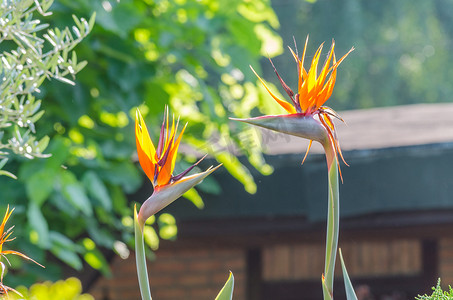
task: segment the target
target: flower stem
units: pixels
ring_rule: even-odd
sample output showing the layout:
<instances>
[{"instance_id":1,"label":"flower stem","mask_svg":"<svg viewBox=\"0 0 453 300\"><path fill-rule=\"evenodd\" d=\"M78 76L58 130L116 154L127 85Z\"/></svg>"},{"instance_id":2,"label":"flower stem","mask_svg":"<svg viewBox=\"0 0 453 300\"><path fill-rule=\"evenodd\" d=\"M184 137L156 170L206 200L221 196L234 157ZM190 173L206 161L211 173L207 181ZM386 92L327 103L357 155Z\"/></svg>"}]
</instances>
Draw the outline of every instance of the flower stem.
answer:
<instances>
[{"instance_id":1,"label":"flower stem","mask_svg":"<svg viewBox=\"0 0 453 300\"><path fill-rule=\"evenodd\" d=\"M144 224L140 224L138 220L136 209L134 207L134 225L135 237L136 259L137 273L142 300L152 300L149 283L148 277L146 260L144 242L143 230Z\"/></svg>"},{"instance_id":2,"label":"flower stem","mask_svg":"<svg viewBox=\"0 0 453 300\"><path fill-rule=\"evenodd\" d=\"M324 300L331 299L333 298L333 289L334 273L337 249L338 249L339 223L339 190L338 169L338 165L336 159L328 159L328 163L331 162L328 166L328 188L329 192L328 197L328 210L327 221L326 244L325 271L324 271L325 285L329 293L324 289ZM330 151L326 151L327 156Z\"/></svg>"}]
</instances>

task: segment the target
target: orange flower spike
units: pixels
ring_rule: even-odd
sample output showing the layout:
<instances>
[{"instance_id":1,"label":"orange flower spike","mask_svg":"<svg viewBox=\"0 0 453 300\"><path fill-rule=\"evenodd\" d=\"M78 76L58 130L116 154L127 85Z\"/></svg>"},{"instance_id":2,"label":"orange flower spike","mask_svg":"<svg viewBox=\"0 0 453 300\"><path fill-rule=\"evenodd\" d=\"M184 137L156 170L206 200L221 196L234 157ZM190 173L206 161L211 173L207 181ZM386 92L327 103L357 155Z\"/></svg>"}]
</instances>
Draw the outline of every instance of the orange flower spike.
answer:
<instances>
[{"instance_id":1,"label":"orange flower spike","mask_svg":"<svg viewBox=\"0 0 453 300\"><path fill-rule=\"evenodd\" d=\"M3 252L3 244L6 242L11 241L7 239L9 238L9 236L13 233L8 230L5 233L4 231L5 225L11 215L14 210L13 208L10 212L9 209L9 205L8 205L6 210L5 215L2 222L0 226L0 254L4 253Z\"/></svg>"},{"instance_id":2,"label":"orange flower spike","mask_svg":"<svg viewBox=\"0 0 453 300\"><path fill-rule=\"evenodd\" d=\"M10 238L11 234L13 233L12 230L14 226L11 227L5 231L5 226L10 217L14 210L15 209L9 210L9 205L8 205L2 222L0 225L0 258L8 254L13 254L21 257L31 261L44 268L44 266L43 266L29 257L25 255L20 252L12 250L3 250L3 245L6 243L11 241L15 239L16 238Z\"/></svg>"},{"instance_id":3,"label":"orange flower spike","mask_svg":"<svg viewBox=\"0 0 453 300\"><path fill-rule=\"evenodd\" d=\"M155 170L155 166L157 161L156 156L156 151L154 146L151 140L145 123L139 111L137 110L136 114L135 131L137 151L140 164L148 178L153 182Z\"/></svg>"},{"instance_id":4,"label":"orange flower spike","mask_svg":"<svg viewBox=\"0 0 453 300\"><path fill-rule=\"evenodd\" d=\"M178 180L183 176L172 176L175 164L177 152L184 132L186 128L187 124L182 129L178 136L176 136L179 125L179 119L175 123L175 119L173 116L171 125L169 121L169 113L167 108L164 114L164 119L162 123L159 140L156 149L154 146L150 137L145 123L139 111L137 109L136 118L136 123L135 127L137 150L139 161L145 173L152 183L155 188L159 188L170 184Z\"/></svg>"},{"instance_id":5,"label":"orange flower spike","mask_svg":"<svg viewBox=\"0 0 453 300\"><path fill-rule=\"evenodd\" d=\"M167 136L168 141L167 142L166 152L163 154L167 157L162 156L163 165L160 170L159 174L157 178L158 186L164 185L170 182L172 178L172 172L173 172L176 160L176 155L184 132L187 125L187 123L183 128L175 142L177 126L178 128L179 119L175 128L174 119L173 117L173 122L171 130Z\"/></svg>"},{"instance_id":6,"label":"orange flower spike","mask_svg":"<svg viewBox=\"0 0 453 300\"><path fill-rule=\"evenodd\" d=\"M308 70L304 69L304 64L308 43L308 37L307 37L302 55L299 59L296 46L296 52L289 48L297 66L298 80L297 93L295 93L284 83L271 60L271 64L283 88L286 92L293 103L278 99L265 85L263 80L253 71L271 95L288 113L287 115L265 116L254 118L238 120L258 126L301 137L320 142L326 148L326 152L329 168L334 160L338 161L338 155L344 161L331 117L335 117L342 121L342 120L334 111L327 107L323 106L332 94L335 84L338 66L355 48L351 48L341 59L337 61L334 50L335 44L334 40L318 75L318 65L322 54L323 44L320 45L314 55Z\"/></svg>"},{"instance_id":7,"label":"orange flower spike","mask_svg":"<svg viewBox=\"0 0 453 300\"><path fill-rule=\"evenodd\" d=\"M296 112L295 108L289 103L286 101L280 99L273 94L262 79L251 66L250 67L253 72L257 77L275 101L281 105L287 112L291 114Z\"/></svg>"},{"instance_id":8,"label":"orange flower spike","mask_svg":"<svg viewBox=\"0 0 453 300\"><path fill-rule=\"evenodd\" d=\"M336 78L336 70L340 64L353 49L353 48L348 52L337 62L335 58L334 47L335 49L335 42L333 41L327 57L320 72L319 77L317 72L319 61L323 47L323 43L319 46L315 54L308 72L307 72L303 66L308 42L308 36L307 38L302 56L300 60L295 53L290 49L292 54L298 65L298 93L296 97L301 108L301 112L305 115L309 115L317 111L328 99L332 93Z\"/></svg>"}]
</instances>

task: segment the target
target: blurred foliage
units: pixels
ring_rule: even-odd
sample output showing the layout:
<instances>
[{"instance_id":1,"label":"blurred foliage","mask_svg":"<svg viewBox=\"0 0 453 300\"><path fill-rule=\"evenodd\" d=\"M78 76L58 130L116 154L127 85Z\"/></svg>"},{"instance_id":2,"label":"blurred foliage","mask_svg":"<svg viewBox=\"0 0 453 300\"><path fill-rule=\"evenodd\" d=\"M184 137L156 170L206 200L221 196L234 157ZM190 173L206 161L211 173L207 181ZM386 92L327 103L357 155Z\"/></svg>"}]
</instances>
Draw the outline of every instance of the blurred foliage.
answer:
<instances>
[{"instance_id":1,"label":"blurred foliage","mask_svg":"<svg viewBox=\"0 0 453 300\"><path fill-rule=\"evenodd\" d=\"M424 102L451 101L453 68L449 68L449 51L452 47L453 33L451 23L453 8L451 2L445 0L425 1L362 1L356 0L274 1L275 14L268 0L241 1L237 0L141 0L119 1L61 0L52 5L53 15L39 17L53 28L73 27L73 14L87 19L96 11L96 22L90 34L77 48L77 57L63 51L61 55L69 63L50 70L46 78L56 79L38 86L39 90L20 95L10 104L13 110L21 109L20 104L30 105L28 118L33 122L14 121L4 138L10 139L18 132L27 141L34 136L31 152L24 147L16 153L42 153L47 135L51 139L45 152L50 158L29 160L21 157L7 164L8 171L19 176L18 180L0 177L1 202L0 209L6 209L6 201L16 208L13 223L20 225L15 228L16 234L23 237L13 246L46 265L46 269L12 259L11 264L18 269L10 272L9 279L14 275L21 276L20 283L31 283L38 276L55 280L61 276L61 272L54 262L56 258L78 270L88 266L110 273L102 249L112 249L125 258L132 243L132 210L126 195L136 192L146 178L131 158L136 155L132 121L135 107L140 107L155 141L158 136L164 107L167 103L173 113L189 124L182 141L201 154L207 153L216 158L251 193L255 192L256 186L248 169L237 159L235 154L245 154L250 164L263 174L272 173L272 168L263 161L258 132L244 125L227 121L229 116L245 117L278 113L278 108L249 69L250 64L266 79L275 78L267 60L263 60L263 71L259 67L260 58L284 53L282 44L293 45L293 37L302 44L307 34L311 34L308 53L314 53L318 44L335 37L338 55L343 55L352 45L357 49L348 59L348 68L341 67L331 105L335 109L344 109ZM145 240L152 249L158 247L159 237L173 239L177 231L173 218L163 215L146 226ZM296 68L287 54L273 59L288 85L295 86ZM207 178L198 189L210 193L221 193L220 188L212 178ZM196 159L194 151L186 151L175 170L183 170ZM203 203L197 191L193 190L184 195L201 209ZM74 80L69 66L75 70L82 60L89 62ZM45 28L35 21L26 32L32 35ZM0 48L13 45L2 33ZM1 59L2 77L6 75L5 62ZM2 84L1 99L5 99L6 88ZM46 45L42 51L52 51L52 46ZM46 112L38 122L41 113L39 104ZM32 48L27 46L28 55L33 55ZM44 140L42 147L33 142ZM18 2L28 4L36 2L27 0ZM274 33L278 29L282 39ZM0 168L7 161L0 160ZM26 71L16 69L14 74Z\"/></svg>"},{"instance_id":2,"label":"blurred foliage","mask_svg":"<svg viewBox=\"0 0 453 300\"><path fill-rule=\"evenodd\" d=\"M92 28L94 21L94 14L89 21L72 16L75 24L72 28L72 32L67 26L62 30L55 28L48 28L48 24L43 23L37 18L52 15L48 10L52 4L53 0L37 1L28 0L24 1L3 1L0 5L0 128L0 175L7 175L14 178L13 174L2 169L12 153L29 159L47 156L43 153L49 142L48 135L36 140L35 123L40 119L44 112L41 108L41 100L35 98L43 81L52 78L74 85L72 78L85 66L86 62L78 62L77 55L72 49L85 38Z\"/></svg>"},{"instance_id":3,"label":"blurred foliage","mask_svg":"<svg viewBox=\"0 0 453 300\"><path fill-rule=\"evenodd\" d=\"M65 280L61 280L54 283L48 281L43 283L34 284L28 289L24 286L19 286L16 290L24 297L20 297L20 296L12 292L8 293L8 300L22 300L20 299L32 300L94 300L94 297L88 294L82 294L82 287L81 282L76 278L72 277Z\"/></svg>"},{"instance_id":4,"label":"blurred foliage","mask_svg":"<svg viewBox=\"0 0 453 300\"><path fill-rule=\"evenodd\" d=\"M433 294L431 295L426 295L426 294L422 296L420 295L414 299L418 300L449 300L453 299L453 290L450 285L449 288L448 293L447 291L443 291L441 285L441 280L439 277L436 287L433 287Z\"/></svg>"},{"instance_id":5,"label":"blurred foliage","mask_svg":"<svg viewBox=\"0 0 453 300\"><path fill-rule=\"evenodd\" d=\"M451 20L453 19L453 2L446 0L425 1L421 0L411 0L393 1L389 0L373 1L346 0L342 1L329 0L307 1L273 1L273 7L281 23L280 32L284 45L294 46L293 36L298 43L300 51L307 35L311 34L307 53L315 53L316 47L325 41L328 46L334 37L336 44L336 53L340 56L347 52L353 45L356 49L340 67L334 92L328 106L338 110L365 108L422 103L452 102L453 86L453 62L450 56L453 46L453 33ZM296 85L296 69L288 50L285 54L274 59L274 63L285 81L292 87ZM263 67L266 71L263 77L277 84L277 80L268 62L263 60Z\"/></svg>"},{"instance_id":6,"label":"blurred foliage","mask_svg":"<svg viewBox=\"0 0 453 300\"><path fill-rule=\"evenodd\" d=\"M232 153L245 154L251 164L262 173L268 174L273 170L263 161L257 133L244 131L242 125L229 123L228 116L247 117L255 110L266 110L272 101L263 89L256 85L256 79L249 69L248 64L257 66L262 55L274 56L282 52L281 40L274 32L279 23L267 0L245 1L234 0L168 1L120 1L61 0L52 4L52 17L45 17L45 22L60 28L71 25L72 15L88 17L96 12L96 23L87 39L77 47L77 57L89 63L78 75L73 87L54 80L41 86L42 106L47 113L35 125L40 135L51 137L46 153L52 155L45 159L23 160L8 163L9 170L18 175L18 180L1 177L0 184L3 198L16 208L14 220L17 235L23 237L13 246L46 265L45 271L18 261L11 262L16 269L8 274L8 282L30 284L38 277L55 280L62 276L61 270L54 261L59 260L77 270L90 266L108 275L110 271L102 250L113 249L122 257L129 255L126 245L133 246L132 209L126 195L136 192L146 178L132 158L136 157L133 124L135 108L140 107L154 141L158 135L165 104L184 123L189 123L182 142L187 144L193 149L179 156L175 172L185 169L187 164L195 161L197 153L213 155L252 194L257 188L249 171ZM145 240L153 250L158 246L159 237L173 240L177 232L174 218L167 214L156 217L153 223L146 226ZM206 179L199 189L209 193L221 193L218 184L212 179ZM203 207L203 203L197 191L193 190L184 195L199 207ZM7 206L1 202L0 209ZM146 195L152 194L150 187Z\"/></svg>"}]
</instances>

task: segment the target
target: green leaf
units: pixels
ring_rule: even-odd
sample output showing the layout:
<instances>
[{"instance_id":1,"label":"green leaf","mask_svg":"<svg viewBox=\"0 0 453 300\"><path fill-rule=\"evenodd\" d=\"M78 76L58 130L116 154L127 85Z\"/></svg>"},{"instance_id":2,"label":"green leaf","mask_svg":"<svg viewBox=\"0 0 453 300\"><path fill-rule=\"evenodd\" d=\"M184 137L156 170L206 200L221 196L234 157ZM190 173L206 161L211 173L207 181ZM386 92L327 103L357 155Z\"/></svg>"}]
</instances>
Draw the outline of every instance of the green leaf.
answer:
<instances>
[{"instance_id":1,"label":"green leaf","mask_svg":"<svg viewBox=\"0 0 453 300\"><path fill-rule=\"evenodd\" d=\"M48 169L43 169L40 171L38 171L31 175L26 181L26 190L28 198L39 207L45 202L52 192L54 188L55 177L56 173L52 170Z\"/></svg>"},{"instance_id":2,"label":"green leaf","mask_svg":"<svg viewBox=\"0 0 453 300\"><path fill-rule=\"evenodd\" d=\"M74 252L70 251L67 249L60 246L55 246L50 249L50 250L53 254L65 263L77 270L81 270L83 265L81 260L79 256Z\"/></svg>"},{"instance_id":3,"label":"green leaf","mask_svg":"<svg viewBox=\"0 0 453 300\"><path fill-rule=\"evenodd\" d=\"M111 271L109 267L109 265L105 258L100 251L96 248L84 254L84 260L92 267L97 270L101 271L103 275L108 277L111 276Z\"/></svg>"},{"instance_id":4,"label":"green leaf","mask_svg":"<svg viewBox=\"0 0 453 300\"><path fill-rule=\"evenodd\" d=\"M158 249L159 247L159 238L155 230L152 226L149 226L145 225L143 231L144 240L147 245L154 251Z\"/></svg>"},{"instance_id":5,"label":"green leaf","mask_svg":"<svg viewBox=\"0 0 453 300\"><path fill-rule=\"evenodd\" d=\"M116 163L118 162L113 162L109 164L108 169L102 169L98 171L99 176L108 182L112 184L117 184L122 186L124 192L129 193L135 192L138 187L142 184L142 178L137 167L130 162L124 162Z\"/></svg>"},{"instance_id":6,"label":"green leaf","mask_svg":"<svg viewBox=\"0 0 453 300\"><path fill-rule=\"evenodd\" d=\"M228 279L224 286L219 293L215 299L216 300L230 300L233 298L234 282L234 277L232 272L231 271Z\"/></svg>"},{"instance_id":7,"label":"green leaf","mask_svg":"<svg viewBox=\"0 0 453 300\"><path fill-rule=\"evenodd\" d=\"M82 270L82 264L81 260L76 251L80 251L80 247L71 240L65 236L58 232L51 231L49 235L52 242L52 246L50 250L54 255L67 264L77 270Z\"/></svg>"},{"instance_id":8,"label":"green leaf","mask_svg":"<svg viewBox=\"0 0 453 300\"><path fill-rule=\"evenodd\" d=\"M42 110L38 112L29 119L31 122L32 123L36 123L44 114L45 112L46 111Z\"/></svg>"},{"instance_id":9,"label":"green leaf","mask_svg":"<svg viewBox=\"0 0 453 300\"><path fill-rule=\"evenodd\" d=\"M42 153L47 147L49 143L50 139L49 136L44 136L38 143L36 147L37 150Z\"/></svg>"},{"instance_id":10,"label":"green leaf","mask_svg":"<svg viewBox=\"0 0 453 300\"><path fill-rule=\"evenodd\" d=\"M111 186L110 190L112 195L113 206L113 210L117 213L123 213L127 207L127 199L124 193L120 187L115 185L116 186Z\"/></svg>"},{"instance_id":11,"label":"green leaf","mask_svg":"<svg viewBox=\"0 0 453 300\"><path fill-rule=\"evenodd\" d=\"M96 16L96 12L93 12L88 22L90 30L92 30L93 26L94 27Z\"/></svg>"},{"instance_id":12,"label":"green leaf","mask_svg":"<svg viewBox=\"0 0 453 300\"><path fill-rule=\"evenodd\" d=\"M220 195L222 191L222 189L219 183L218 183L215 178L210 176L206 178L205 178L203 182L197 186L198 187L196 188L205 193L216 195Z\"/></svg>"},{"instance_id":13,"label":"green leaf","mask_svg":"<svg viewBox=\"0 0 453 300\"><path fill-rule=\"evenodd\" d=\"M8 158L2 158L4 159L0 160L0 169L2 169L4 167L8 160Z\"/></svg>"},{"instance_id":14,"label":"green leaf","mask_svg":"<svg viewBox=\"0 0 453 300\"><path fill-rule=\"evenodd\" d=\"M12 173L8 171L4 170L0 170L0 176L7 176L13 179L17 179L17 177Z\"/></svg>"},{"instance_id":15,"label":"green leaf","mask_svg":"<svg viewBox=\"0 0 453 300\"><path fill-rule=\"evenodd\" d=\"M246 191L251 194L255 194L257 189L256 183L254 181L252 176L246 167L241 164L238 158L231 154L227 152L221 152L216 154L216 158L221 164L222 162L224 166L230 173L234 177L243 184Z\"/></svg>"},{"instance_id":16,"label":"green leaf","mask_svg":"<svg viewBox=\"0 0 453 300\"><path fill-rule=\"evenodd\" d=\"M176 221L173 215L167 213L163 213L158 217L157 221L159 226L159 236L163 239L169 240L173 240L176 239L177 234L177 230Z\"/></svg>"},{"instance_id":17,"label":"green leaf","mask_svg":"<svg viewBox=\"0 0 453 300\"><path fill-rule=\"evenodd\" d=\"M341 264L343 274L347 300L357 300L357 296L356 295L350 279L344 262L341 249L340 247L339 252L339 253Z\"/></svg>"},{"instance_id":18,"label":"green leaf","mask_svg":"<svg viewBox=\"0 0 453 300\"><path fill-rule=\"evenodd\" d=\"M99 245L103 246L107 248L111 248L113 247L114 239L112 232L105 228L100 228L98 223L99 221L94 218L87 218L86 222L87 226L87 230L90 237Z\"/></svg>"},{"instance_id":19,"label":"green leaf","mask_svg":"<svg viewBox=\"0 0 453 300\"><path fill-rule=\"evenodd\" d=\"M201 197L198 193L194 187L183 194L182 196L190 201L199 209L203 209L204 207L204 203Z\"/></svg>"},{"instance_id":20,"label":"green leaf","mask_svg":"<svg viewBox=\"0 0 453 300\"><path fill-rule=\"evenodd\" d=\"M62 174L61 178L63 187L62 188L62 193L71 205L79 210L84 214L90 217L93 213L91 204L82 185L77 180L74 174L66 170Z\"/></svg>"},{"instance_id":21,"label":"green leaf","mask_svg":"<svg viewBox=\"0 0 453 300\"><path fill-rule=\"evenodd\" d=\"M87 171L83 177L82 181L88 192L92 197L98 201L100 205L108 211L111 211L112 207L112 202L107 189L102 181L95 172L91 171Z\"/></svg>"},{"instance_id":22,"label":"green leaf","mask_svg":"<svg viewBox=\"0 0 453 300\"><path fill-rule=\"evenodd\" d=\"M80 251L79 246L75 244L72 240L67 237L59 232L55 231L50 231L49 234L50 240L52 241L53 245L57 245L63 248L70 249L68 250L75 251Z\"/></svg>"},{"instance_id":23,"label":"green leaf","mask_svg":"<svg viewBox=\"0 0 453 300\"><path fill-rule=\"evenodd\" d=\"M69 151L70 141L66 139L59 137L53 139L50 147L49 152L53 155L45 161L45 165L46 169L53 169L55 170L60 169L66 160L69 154ZM44 139L43 145L39 145L40 148L45 145L45 141Z\"/></svg>"},{"instance_id":24,"label":"green leaf","mask_svg":"<svg viewBox=\"0 0 453 300\"><path fill-rule=\"evenodd\" d=\"M41 210L36 203L30 202L27 212L27 217L31 228L31 232L30 236L31 242L38 245L42 248L48 249L50 246L50 239L48 226L47 222L42 214Z\"/></svg>"}]
</instances>

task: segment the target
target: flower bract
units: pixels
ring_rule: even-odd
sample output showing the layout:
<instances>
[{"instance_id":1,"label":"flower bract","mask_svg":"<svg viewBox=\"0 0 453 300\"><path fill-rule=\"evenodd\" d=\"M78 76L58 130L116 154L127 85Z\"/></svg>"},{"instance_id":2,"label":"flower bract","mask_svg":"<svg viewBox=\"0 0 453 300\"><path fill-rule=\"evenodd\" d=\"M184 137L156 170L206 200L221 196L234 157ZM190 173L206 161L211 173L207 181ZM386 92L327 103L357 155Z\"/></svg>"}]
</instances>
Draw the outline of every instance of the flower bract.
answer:
<instances>
[{"instance_id":1,"label":"flower bract","mask_svg":"<svg viewBox=\"0 0 453 300\"><path fill-rule=\"evenodd\" d=\"M177 152L186 124L178 135L176 134L179 122L173 118L170 125L167 108L161 128L160 136L157 147L154 146L143 118L138 109L136 114L135 131L137 150L140 164L148 177L154 186L154 192L145 202L140 209L138 216L138 220L142 224L152 215L156 213L168 205L194 186L200 182L220 166L208 168L206 171L188 176L186 176L204 157L181 173L177 175L173 175Z\"/></svg>"}]
</instances>

